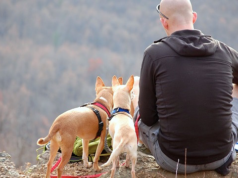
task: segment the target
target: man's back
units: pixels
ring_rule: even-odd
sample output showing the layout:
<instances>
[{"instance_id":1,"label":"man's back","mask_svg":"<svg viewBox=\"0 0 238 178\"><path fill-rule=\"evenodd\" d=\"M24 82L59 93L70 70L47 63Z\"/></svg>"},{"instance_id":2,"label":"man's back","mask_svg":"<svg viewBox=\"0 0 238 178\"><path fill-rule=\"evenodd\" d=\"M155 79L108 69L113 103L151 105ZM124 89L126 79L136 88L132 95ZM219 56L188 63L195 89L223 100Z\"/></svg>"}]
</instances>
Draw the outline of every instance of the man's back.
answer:
<instances>
[{"instance_id":1,"label":"man's back","mask_svg":"<svg viewBox=\"0 0 238 178\"><path fill-rule=\"evenodd\" d=\"M215 40L209 37L205 37L200 31L194 30L184 30L173 33L170 37L165 38L149 47L146 51L142 67L140 80L143 85L140 85L141 90L140 97L140 111L143 122L148 125L154 124L159 117L160 125L159 144L162 150L167 156L176 161L179 158L182 163L184 162L185 148L187 149L187 164L204 164L224 158L230 152L232 145L231 118L230 103L232 99L231 95L232 89L232 63L229 48ZM143 91L154 91L156 98L156 111L158 115L154 115L155 110L154 106L149 103L153 103ZM148 74L143 74L143 66L146 66ZM153 78L153 85L150 84L146 85L146 82L152 82L147 78ZM147 89L152 85L156 88Z\"/></svg>"}]
</instances>

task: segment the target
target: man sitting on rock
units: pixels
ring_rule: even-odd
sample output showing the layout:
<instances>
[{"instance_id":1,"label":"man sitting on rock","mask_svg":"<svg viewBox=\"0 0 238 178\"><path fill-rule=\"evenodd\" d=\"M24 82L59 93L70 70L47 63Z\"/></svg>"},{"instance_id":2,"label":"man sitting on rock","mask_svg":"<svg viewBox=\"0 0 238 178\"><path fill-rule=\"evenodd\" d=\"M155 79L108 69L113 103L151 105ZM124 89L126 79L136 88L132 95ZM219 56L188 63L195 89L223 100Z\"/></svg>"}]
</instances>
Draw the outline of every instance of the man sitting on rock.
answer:
<instances>
[{"instance_id":1,"label":"man sitting on rock","mask_svg":"<svg viewBox=\"0 0 238 178\"><path fill-rule=\"evenodd\" d=\"M236 154L234 148L234 146L237 141L238 117L238 75L238 53L234 49L194 28L194 24L197 18L197 14L193 10L190 0L161 0L161 2L157 7L161 23L167 35L167 36L155 42L145 50L141 68L139 104L141 119L139 123L139 130L140 138L143 142L150 150L160 167L170 172L187 173L191 173L204 170L214 170L223 175L229 174L228 168L235 159Z\"/></svg>"}]
</instances>

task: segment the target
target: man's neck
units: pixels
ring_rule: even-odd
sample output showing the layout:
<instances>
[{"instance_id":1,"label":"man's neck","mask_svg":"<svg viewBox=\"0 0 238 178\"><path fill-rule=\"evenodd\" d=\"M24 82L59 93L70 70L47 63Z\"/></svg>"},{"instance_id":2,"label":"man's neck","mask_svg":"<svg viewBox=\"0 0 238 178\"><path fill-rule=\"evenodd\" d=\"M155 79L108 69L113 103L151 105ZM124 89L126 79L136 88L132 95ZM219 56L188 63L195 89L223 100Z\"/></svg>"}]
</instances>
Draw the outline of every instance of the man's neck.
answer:
<instances>
[{"instance_id":1,"label":"man's neck","mask_svg":"<svg viewBox=\"0 0 238 178\"><path fill-rule=\"evenodd\" d=\"M191 26L187 25L185 26L177 26L168 30L166 33L167 33L167 36L169 36L173 33L177 31L186 30L194 30L194 26L192 24Z\"/></svg>"}]
</instances>

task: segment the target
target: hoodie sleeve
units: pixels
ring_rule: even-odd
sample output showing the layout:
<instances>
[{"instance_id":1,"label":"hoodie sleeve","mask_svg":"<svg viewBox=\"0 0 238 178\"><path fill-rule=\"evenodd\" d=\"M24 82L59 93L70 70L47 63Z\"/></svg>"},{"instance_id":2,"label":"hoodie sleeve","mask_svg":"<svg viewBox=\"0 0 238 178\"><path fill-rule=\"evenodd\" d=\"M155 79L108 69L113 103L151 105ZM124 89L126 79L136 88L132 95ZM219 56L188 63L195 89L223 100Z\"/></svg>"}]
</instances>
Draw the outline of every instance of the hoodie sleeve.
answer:
<instances>
[{"instance_id":1,"label":"hoodie sleeve","mask_svg":"<svg viewBox=\"0 0 238 178\"><path fill-rule=\"evenodd\" d=\"M232 48L229 48L231 56L232 63L231 66L232 64L233 79L233 83L238 84L238 52Z\"/></svg>"},{"instance_id":2,"label":"hoodie sleeve","mask_svg":"<svg viewBox=\"0 0 238 178\"><path fill-rule=\"evenodd\" d=\"M153 61L151 57L145 51L141 68L140 77L140 84L139 105L141 118L144 124L150 126L154 124L158 121L159 118L158 117L156 103L155 84L153 65Z\"/></svg>"}]
</instances>

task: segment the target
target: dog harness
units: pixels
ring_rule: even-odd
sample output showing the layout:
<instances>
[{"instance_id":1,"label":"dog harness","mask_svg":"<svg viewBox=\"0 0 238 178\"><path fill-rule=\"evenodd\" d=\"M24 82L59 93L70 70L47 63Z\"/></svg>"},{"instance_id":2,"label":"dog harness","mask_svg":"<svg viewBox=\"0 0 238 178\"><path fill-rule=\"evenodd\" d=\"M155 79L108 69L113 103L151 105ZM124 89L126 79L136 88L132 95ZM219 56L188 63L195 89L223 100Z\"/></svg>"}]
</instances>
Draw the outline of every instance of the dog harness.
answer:
<instances>
[{"instance_id":1,"label":"dog harness","mask_svg":"<svg viewBox=\"0 0 238 178\"><path fill-rule=\"evenodd\" d=\"M113 110L111 113L111 115L108 119L109 121L116 115L120 112L123 112L129 114L129 116L131 116L129 110L128 109L124 109L119 107L114 109Z\"/></svg>"},{"instance_id":2,"label":"dog harness","mask_svg":"<svg viewBox=\"0 0 238 178\"><path fill-rule=\"evenodd\" d=\"M98 110L92 107L88 106L89 105L94 105L99 107L107 113L108 117L112 116L110 114L110 113L106 107L102 104L98 102L95 102L91 103L87 103L81 106L82 107L87 107L89 108L94 112L98 119L99 123L99 128L95 138L93 139L95 139L100 136L103 129L104 124L103 123L101 119L101 118L100 114Z\"/></svg>"}]
</instances>

